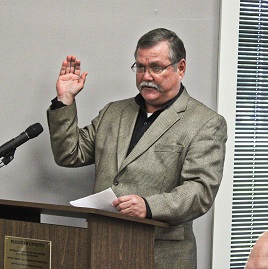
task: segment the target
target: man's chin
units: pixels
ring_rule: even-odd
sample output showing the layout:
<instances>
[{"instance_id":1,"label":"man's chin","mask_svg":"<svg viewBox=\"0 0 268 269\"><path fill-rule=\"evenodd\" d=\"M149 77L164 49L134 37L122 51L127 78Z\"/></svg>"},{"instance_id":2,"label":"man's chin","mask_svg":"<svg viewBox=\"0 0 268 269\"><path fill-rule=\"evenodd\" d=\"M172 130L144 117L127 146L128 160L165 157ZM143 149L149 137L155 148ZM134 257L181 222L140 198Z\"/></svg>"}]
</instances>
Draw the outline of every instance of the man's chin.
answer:
<instances>
[{"instance_id":1,"label":"man's chin","mask_svg":"<svg viewBox=\"0 0 268 269\"><path fill-rule=\"evenodd\" d=\"M144 89L140 92L145 101L149 103L156 101L160 96L160 92L159 94L158 90L150 88L151 89Z\"/></svg>"}]
</instances>

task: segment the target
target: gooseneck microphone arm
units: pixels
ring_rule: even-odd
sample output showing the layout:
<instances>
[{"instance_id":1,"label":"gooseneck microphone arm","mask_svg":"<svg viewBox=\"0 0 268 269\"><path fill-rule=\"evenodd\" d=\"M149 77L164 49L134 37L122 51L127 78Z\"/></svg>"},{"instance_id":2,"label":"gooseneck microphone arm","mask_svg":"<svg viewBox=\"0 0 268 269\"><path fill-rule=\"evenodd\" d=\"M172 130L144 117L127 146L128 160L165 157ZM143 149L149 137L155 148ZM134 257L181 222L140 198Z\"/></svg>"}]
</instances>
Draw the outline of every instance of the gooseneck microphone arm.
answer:
<instances>
[{"instance_id":1,"label":"gooseneck microphone arm","mask_svg":"<svg viewBox=\"0 0 268 269\"><path fill-rule=\"evenodd\" d=\"M30 139L37 137L39 134L43 132L43 128L40 123L35 123L27 128L27 129L18 136L5 143L1 146L0 147L0 159L2 156L2 166L7 164L14 159L14 154L17 147L18 147Z\"/></svg>"}]
</instances>

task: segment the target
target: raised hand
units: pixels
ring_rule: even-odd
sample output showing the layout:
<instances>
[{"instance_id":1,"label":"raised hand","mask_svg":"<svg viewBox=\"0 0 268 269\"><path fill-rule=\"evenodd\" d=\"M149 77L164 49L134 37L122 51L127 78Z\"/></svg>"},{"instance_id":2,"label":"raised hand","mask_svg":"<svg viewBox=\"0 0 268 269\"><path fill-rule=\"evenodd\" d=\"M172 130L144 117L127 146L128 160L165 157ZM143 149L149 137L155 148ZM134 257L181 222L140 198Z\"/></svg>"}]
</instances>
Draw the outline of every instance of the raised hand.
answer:
<instances>
[{"instance_id":1,"label":"raised hand","mask_svg":"<svg viewBox=\"0 0 268 269\"><path fill-rule=\"evenodd\" d=\"M82 75L80 75L81 70L80 67L80 60L76 60L76 56L72 55L73 56L70 55L65 58L67 59L63 61L60 72L57 82L56 86L57 94L57 100L62 102L67 105L69 105L73 102L75 97L83 88L85 83L86 77L88 73L86 72L82 73Z\"/></svg>"}]
</instances>

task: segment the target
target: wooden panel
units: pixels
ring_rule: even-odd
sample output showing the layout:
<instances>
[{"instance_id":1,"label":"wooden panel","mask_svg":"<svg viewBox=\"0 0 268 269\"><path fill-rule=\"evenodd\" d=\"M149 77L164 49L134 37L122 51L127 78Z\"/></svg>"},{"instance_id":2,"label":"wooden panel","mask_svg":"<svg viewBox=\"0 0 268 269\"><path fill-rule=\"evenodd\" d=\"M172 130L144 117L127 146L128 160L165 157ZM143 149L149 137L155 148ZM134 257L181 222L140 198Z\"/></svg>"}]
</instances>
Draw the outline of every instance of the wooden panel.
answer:
<instances>
[{"instance_id":1,"label":"wooden panel","mask_svg":"<svg viewBox=\"0 0 268 269\"><path fill-rule=\"evenodd\" d=\"M52 241L52 269L119 269L154 269L154 232L155 226L165 227L169 224L151 220L131 217L118 213L113 213L95 209L83 208L79 208L67 206L0 200L0 216L6 219L0 219L0 268L3 268L4 250L4 240L6 235L41 240ZM81 217L88 220L88 228L72 227L34 222L38 222L40 213L50 213L54 215L74 217Z\"/></svg>"},{"instance_id":2,"label":"wooden panel","mask_svg":"<svg viewBox=\"0 0 268 269\"><path fill-rule=\"evenodd\" d=\"M4 240L6 235L20 237L35 239L52 241L52 269L74 269L78 268L85 269L89 268L88 262L87 247L87 229L83 228L69 227L56 225L35 223L10 220L0 220L0 268L4 268L3 259L4 261Z\"/></svg>"},{"instance_id":3,"label":"wooden panel","mask_svg":"<svg viewBox=\"0 0 268 269\"><path fill-rule=\"evenodd\" d=\"M89 259L91 263L91 268L96 269L104 268L107 269L127 269L125 268L134 269L150 269L154 268L154 227L149 225L142 225L139 223L129 222L107 217L103 217L95 215L90 217L89 236L89 245L91 256Z\"/></svg>"}]
</instances>

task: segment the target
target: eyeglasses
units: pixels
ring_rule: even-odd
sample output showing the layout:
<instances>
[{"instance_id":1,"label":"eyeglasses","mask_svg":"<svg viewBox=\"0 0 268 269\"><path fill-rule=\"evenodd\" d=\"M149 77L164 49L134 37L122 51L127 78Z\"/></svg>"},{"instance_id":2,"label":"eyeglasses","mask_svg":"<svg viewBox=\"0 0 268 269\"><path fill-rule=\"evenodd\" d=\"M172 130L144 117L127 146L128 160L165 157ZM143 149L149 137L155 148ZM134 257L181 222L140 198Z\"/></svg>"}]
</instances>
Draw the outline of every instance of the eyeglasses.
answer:
<instances>
[{"instance_id":1,"label":"eyeglasses","mask_svg":"<svg viewBox=\"0 0 268 269\"><path fill-rule=\"evenodd\" d=\"M141 65L137 65L136 61L131 67L132 71L137 74L145 73L148 68L148 71L152 74L159 74L169 67L170 66L175 64L176 63L172 63L168 65L163 67L159 66L146 67Z\"/></svg>"}]
</instances>

